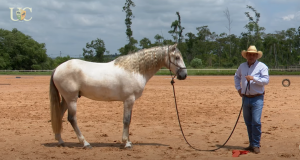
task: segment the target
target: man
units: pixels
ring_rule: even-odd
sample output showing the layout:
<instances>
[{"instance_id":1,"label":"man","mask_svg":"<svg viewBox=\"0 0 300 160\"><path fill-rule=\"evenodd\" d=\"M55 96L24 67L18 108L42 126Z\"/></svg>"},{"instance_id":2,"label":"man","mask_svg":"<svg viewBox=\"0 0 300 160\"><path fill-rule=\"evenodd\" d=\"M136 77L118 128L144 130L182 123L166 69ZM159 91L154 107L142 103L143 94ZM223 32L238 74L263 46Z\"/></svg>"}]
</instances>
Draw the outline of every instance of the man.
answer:
<instances>
[{"instance_id":1,"label":"man","mask_svg":"<svg viewBox=\"0 0 300 160\"><path fill-rule=\"evenodd\" d=\"M261 128L261 118L264 101L264 95L265 91L264 86L269 83L269 78L268 67L263 63L256 60L262 57L263 53L261 51L257 51L256 47L253 45L251 45L246 52L244 49L241 54L248 61L241 64L237 70L234 77L235 87L242 98L243 106L243 114L245 123L247 127L248 134L250 146L244 149L251 151L257 154L260 153Z\"/></svg>"}]
</instances>

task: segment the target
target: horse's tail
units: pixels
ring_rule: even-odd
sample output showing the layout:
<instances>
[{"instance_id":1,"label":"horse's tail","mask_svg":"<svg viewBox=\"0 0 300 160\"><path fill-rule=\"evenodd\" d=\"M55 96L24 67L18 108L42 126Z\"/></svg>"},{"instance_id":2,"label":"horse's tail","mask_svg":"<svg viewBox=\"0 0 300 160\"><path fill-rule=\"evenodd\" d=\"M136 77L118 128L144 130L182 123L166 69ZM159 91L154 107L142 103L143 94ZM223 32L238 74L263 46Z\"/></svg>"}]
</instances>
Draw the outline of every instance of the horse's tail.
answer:
<instances>
[{"instance_id":1,"label":"horse's tail","mask_svg":"<svg viewBox=\"0 0 300 160\"><path fill-rule=\"evenodd\" d=\"M55 72L55 70L54 70L51 76L50 83L50 90L49 94L50 100L51 120L53 132L56 134L60 134L62 129L62 125L61 108L60 100L61 100L59 93L53 81L53 76Z\"/></svg>"}]
</instances>

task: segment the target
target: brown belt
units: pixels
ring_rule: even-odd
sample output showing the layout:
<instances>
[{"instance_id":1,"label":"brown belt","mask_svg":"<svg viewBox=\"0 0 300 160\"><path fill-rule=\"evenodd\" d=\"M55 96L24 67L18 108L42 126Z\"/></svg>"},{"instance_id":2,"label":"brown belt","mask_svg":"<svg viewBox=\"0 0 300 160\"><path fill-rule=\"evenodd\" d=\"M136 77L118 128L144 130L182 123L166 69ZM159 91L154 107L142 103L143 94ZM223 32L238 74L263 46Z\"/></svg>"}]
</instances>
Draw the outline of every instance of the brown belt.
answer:
<instances>
[{"instance_id":1,"label":"brown belt","mask_svg":"<svg viewBox=\"0 0 300 160\"><path fill-rule=\"evenodd\" d=\"M242 95L249 98L253 98L259 96L264 94L260 94L250 95L244 95L244 94Z\"/></svg>"}]
</instances>

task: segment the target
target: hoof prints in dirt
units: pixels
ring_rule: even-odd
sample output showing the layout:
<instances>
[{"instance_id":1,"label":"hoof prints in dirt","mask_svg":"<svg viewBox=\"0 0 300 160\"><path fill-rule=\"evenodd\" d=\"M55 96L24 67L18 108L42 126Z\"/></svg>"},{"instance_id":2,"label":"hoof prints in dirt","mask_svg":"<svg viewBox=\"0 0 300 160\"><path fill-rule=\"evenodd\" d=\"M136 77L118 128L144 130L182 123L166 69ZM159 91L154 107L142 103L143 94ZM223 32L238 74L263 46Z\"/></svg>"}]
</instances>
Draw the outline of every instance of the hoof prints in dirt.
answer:
<instances>
[{"instance_id":1,"label":"hoof prints in dirt","mask_svg":"<svg viewBox=\"0 0 300 160\"><path fill-rule=\"evenodd\" d=\"M280 153L279 152L278 157L287 158L291 158L295 156L294 154L284 153Z\"/></svg>"}]
</instances>

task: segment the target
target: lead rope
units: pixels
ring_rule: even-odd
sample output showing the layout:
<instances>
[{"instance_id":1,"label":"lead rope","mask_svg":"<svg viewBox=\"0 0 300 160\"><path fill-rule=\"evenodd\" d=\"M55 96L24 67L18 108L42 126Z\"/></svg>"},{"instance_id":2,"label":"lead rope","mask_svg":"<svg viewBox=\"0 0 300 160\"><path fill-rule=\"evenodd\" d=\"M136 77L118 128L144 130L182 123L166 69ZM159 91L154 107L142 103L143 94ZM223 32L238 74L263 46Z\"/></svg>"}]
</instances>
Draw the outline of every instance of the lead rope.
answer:
<instances>
[{"instance_id":1,"label":"lead rope","mask_svg":"<svg viewBox=\"0 0 300 160\"><path fill-rule=\"evenodd\" d=\"M237 119L233 129L227 140L226 140L224 144L219 147L215 149L209 150L204 150L198 149L192 146L187 140L185 136L182 128L180 119L178 110L176 96L175 94L174 79L176 77L176 73L173 78L172 75L172 73L170 69L168 70L170 70L170 74L172 78L171 83L173 87L173 92L174 96L175 104L177 115L178 120L180 129L183 137L186 142L189 146L195 150L200 151L215 151L225 146L226 143L228 142L232 135L236 127L239 120L239 119L242 109L244 102L244 100L242 100L242 105ZM245 92L246 94L247 90L247 89L250 84L248 80L247 85ZM169 60L170 62L170 59Z\"/></svg>"}]
</instances>

